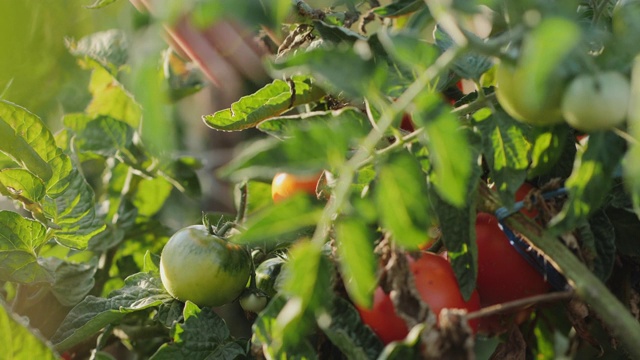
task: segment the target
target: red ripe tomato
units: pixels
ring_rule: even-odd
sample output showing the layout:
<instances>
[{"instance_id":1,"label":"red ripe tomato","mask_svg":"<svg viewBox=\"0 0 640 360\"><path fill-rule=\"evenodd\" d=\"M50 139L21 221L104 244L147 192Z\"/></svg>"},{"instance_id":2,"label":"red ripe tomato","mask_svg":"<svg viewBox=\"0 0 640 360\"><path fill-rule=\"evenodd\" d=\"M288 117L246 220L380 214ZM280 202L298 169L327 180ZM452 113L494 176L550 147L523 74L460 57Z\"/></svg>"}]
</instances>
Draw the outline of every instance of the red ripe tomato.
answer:
<instances>
[{"instance_id":1,"label":"red ripe tomato","mask_svg":"<svg viewBox=\"0 0 640 360\"><path fill-rule=\"evenodd\" d=\"M476 221L476 230L478 253L478 269L477 288L483 306L487 306L502 303L545 293L549 290L549 285L541 274L524 259L517 250L513 248L504 232L499 228L498 221L494 216L486 213L478 213Z\"/></svg>"},{"instance_id":2,"label":"red ripe tomato","mask_svg":"<svg viewBox=\"0 0 640 360\"><path fill-rule=\"evenodd\" d=\"M369 326L378 336L385 345L393 341L398 341L404 339L408 333L408 329L406 324L396 313L392 302L389 295L385 293L381 287L377 287L374 293L373 304L372 309L366 309L358 306L357 308L363 322Z\"/></svg>"},{"instance_id":3,"label":"red ripe tomato","mask_svg":"<svg viewBox=\"0 0 640 360\"><path fill-rule=\"evenodd\" d=\"M459 289L458 283L450 263L440 255L432 253L424 253L417 261L410 258L410 267L416 282L416 287L422 298L429 306L431 310L436 314L440 313L442 309L449 308L466 309L469 313L480 309L480 298L475 290L469 300L465 301ZM470 325L474 332L477 328L477 320L471 320Z\"/></svg>"},{"instance_id":4,"label":"red ripe tomato","mask_svg":"<svg viewBox=\"0 0 640 360\"><path fill-rule=\"evenodd\" d=\"M410 267L416 283L416 287L422 298L429 306L431 310L437 315L445 308L465 309L469 312L480 310L480 300L478 294L475 290L469 300L465 302L459 289L456 277L451 266L447 260L434 253L424 253L417 261L409 257ZM392 341L404 339L409 332L402 318L398 317L388 294L386 294L379 286L374 293L374 300L372 309L365 309L357 307L363 321L370 326L385 344ZM475 333L478 325L477 320L471 320L470 325Z\"/></svg>"},{"instance_id":5,"label":"red ripe tomato","mask_svg":"<svg viewBox=\"0 0 640 360\"><path fill-rule=\"evenodd\" d=\"M537 189L532 185L525 182L520 187L516 192L515 197L516 201L522 201L532 190ZM538 210L534 208L530 209L523 208L521 211L524 215L534 220L538 215Z\"/></svg>"},{"instance_id":6,"label":"red ripe tomato","mask_svg":"<svg viewBox=\"0 0 640 360\"><path fill-rule=\"evenodd\" d=\"M272 185L272 197L274 202L278 202L292 196L297 193L302 192L312 195L316 195L316 188L320 175L306 176L298 176L287 173L279 173L273 178Z\"/></svg>"}]
</instances>

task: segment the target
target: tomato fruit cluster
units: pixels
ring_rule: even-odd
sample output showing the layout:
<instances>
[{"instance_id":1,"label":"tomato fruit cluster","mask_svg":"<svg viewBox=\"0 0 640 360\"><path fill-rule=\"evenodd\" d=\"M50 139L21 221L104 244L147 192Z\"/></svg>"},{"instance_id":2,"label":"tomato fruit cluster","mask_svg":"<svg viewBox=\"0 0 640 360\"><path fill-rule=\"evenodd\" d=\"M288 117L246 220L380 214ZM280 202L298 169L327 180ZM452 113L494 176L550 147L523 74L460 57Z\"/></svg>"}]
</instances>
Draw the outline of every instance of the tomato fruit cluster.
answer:
<instances>
[{"instance_id":1,"label":"tomato fruit cluster","mask_svg":"<svg viewBox=\"0 0 640 360\"><path fill-rule=\"evenodd\" d=\"M480 301L477 291L473 292L469 300L465 301L459 289L458 283L450 263L439 255L431 253L423 253L421 257L415 260L409 257L410 269L413 275L416 287L422 299L437 316L445 308L463 309L472 312L480 309ZM404 339L408 333L407 325L396 313L389 295L379 286L375 291L372 308L368 309L358 306L357 308L363 321L377 334L384 343ZM472 320L469 324L474 331L477 329L478 324L476 320Z\"/></svg>"},{"instance_id":2,"label":"tomato fruit cluster","mask_svg":"<svg viewBox=\"0 0 640 360\"><path fill-rule=\"evenodd\" d=\"M235 300L244 290L251 273L251 259L249 254L242 246L231 243L224 239L210 233L205 225L193 225L177 231L170 239L162 251L160 265L160 273L162 282L167 291L175 298L182 301L190 301L200 306L220 306Z\"/></svg>"}]
</instances>

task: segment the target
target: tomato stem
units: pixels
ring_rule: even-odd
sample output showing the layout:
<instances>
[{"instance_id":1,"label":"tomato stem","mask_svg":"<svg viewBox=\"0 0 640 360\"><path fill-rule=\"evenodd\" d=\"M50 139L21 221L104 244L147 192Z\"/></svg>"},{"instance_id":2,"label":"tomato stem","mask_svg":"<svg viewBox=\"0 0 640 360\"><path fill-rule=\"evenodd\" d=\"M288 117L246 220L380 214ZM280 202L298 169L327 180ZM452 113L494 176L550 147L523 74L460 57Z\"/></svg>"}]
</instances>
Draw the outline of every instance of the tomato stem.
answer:
<instances>
[{"instance_id":1,"label":"tomato stem","mask_svg":"<svg viewBox=\"0 0 640 360\"><path fill-rule=\"evenodd\" d=\"M636 358L640 358L640 324L630 312L609 290L565 245L549 232L545 230L532 220L520 213L515 213L504 220L507 226L521 234L530 245L543 254L549 263L567 278L568 282L573 288L577 296L591 306L594 310L609 327L613 335L622 340L629 352ZM481 182L479 188L480 201L478 203L478 210L493 213L502 206L496 194L489 189L486 183Z\"/></svg>"},{"instance_id":2,"label":"tomato stem","mask_svg":"<svg viewBox=\"0 0 640 360\"><path fill-rule=\"evenodd\" d=\"M524 307L536 304L547 303L558 301L569 300L575 295L574 291L570 291L552 292L528 297L485 307L477 311L469 313L465 316L468 320L509 312L513 310L521 309Z\"/></svg>"}]
</instances>

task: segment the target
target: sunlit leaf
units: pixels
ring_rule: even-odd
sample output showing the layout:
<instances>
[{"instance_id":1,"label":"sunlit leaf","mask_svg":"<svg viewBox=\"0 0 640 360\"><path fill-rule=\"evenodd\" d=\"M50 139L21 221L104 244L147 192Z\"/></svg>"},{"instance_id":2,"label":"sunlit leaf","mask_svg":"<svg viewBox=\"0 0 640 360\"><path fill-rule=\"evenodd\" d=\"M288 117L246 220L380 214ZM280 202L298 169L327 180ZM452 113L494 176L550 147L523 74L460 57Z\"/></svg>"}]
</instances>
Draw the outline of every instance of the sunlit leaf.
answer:
<instances>
[{"instance_id":1,"label":"sunlit leaf","mask_svg":"<svg viewBox=\"0 0 640 360\"><path fill-rule=\"evenodd\" d=\"M603 202L611 187L614 174L625 152L625 141L612 132L600 132L591 134L586 148L579 152L574 164L574 170L566 182L566 186L569 192L569 196L560 213L552 219L551 224L557 231L565 231L573 229L580 221L585 219L595 211Z\"/></svg>"},{"instance_id":2,"label":"sunlit leaf","mask_svg":"<svg viewBox=\"0 0 640 360\"><path fill-rule=\"evenodd\" d=\"M53 360L60 358L52 349L49 342L35 331L29 328L28 321L24 318L12 314L6 304L0 299L0 346L3 352L3 358L15 360L25 360L32 359Z\"/></svg>"},{"instance_id":3,"label":"sunlit leaf","mask_svg":"<svg viewBox=\"0 0 640 360\"><path fill-rule=\"evenodd\" d=\"M336 237L340 268L345 285L351 299L357 304L370 309L371 303L372 295L377 283L376 275L377 263L374 253L374 234L367 226L364 222L356 218L346 218L340 220L336 225Z\"/></svg>"},{"instance_id":4,"label":"sunlit leaf","mask_svg":"<svg viewBox=\"0 0 640 360\"><path fill-rule=\"evenodd\" d=\"M304 76L293 76L289 82L282 80L275 80L253 94L244 97L232 104L231 108L219 111L211 115L203 116L205 123L213 129L227 131L236 131L254 127L262 121L279 115L296 106L316 101L322 98L325 94L314 82L311 78Z\"/></svg>"},{"instance_id":5,"label":"sunlit leaf","mask_svg":"<svg viewBox=\"0 0 640 360\"><path fill-rule=\"evenodd\" d=\"M8 211L0 211L0 264L0 280L23 283L54 282L54 276L49 270L38 262L37 253L39 248L48 240L45 227L38 222L24 218L16 213Z\"/></svg>"}]
</instances>

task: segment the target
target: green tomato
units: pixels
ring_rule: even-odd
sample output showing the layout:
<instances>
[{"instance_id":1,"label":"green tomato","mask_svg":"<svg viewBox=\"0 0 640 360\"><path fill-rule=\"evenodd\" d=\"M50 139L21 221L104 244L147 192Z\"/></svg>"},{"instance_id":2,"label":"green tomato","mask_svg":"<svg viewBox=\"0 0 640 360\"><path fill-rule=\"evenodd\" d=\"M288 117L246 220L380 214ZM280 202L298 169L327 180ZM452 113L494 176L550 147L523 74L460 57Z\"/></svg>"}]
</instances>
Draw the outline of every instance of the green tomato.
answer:
<instances>
[{"instance_id":1,"label":"green tomato","mask_svg":"<svg viewBox=\"0 0 640 360\"><path fill-rule=\"evenodd\" d=\"M266 293L269 297L273 297L277 294L281 281L282 276L279 276L282 269L282 266L285 262L285 260L279 257L275 257L266 260L259 265L255 270L256 282L256 287Z\"/></svg>"},{"instance_id":2,"label":"green tomato","mask_svg":"<svg viewBox=\"0 0 640 360\"><path fill-rule=\"evenodd\" d=\"M531 80L529 74L524 70L508 64L501 64L497 67L496 76L496 94L498 101L503 109L515 119L525 123L542 126L556 124L562 122L562 118L560 108L560 102L561 88L555 84L548 88L548 96L534 98L529 90Z\"/></svg>"},{"instance_id":3,"label":"green tomato","mask_svg":"<svg viewBox=\"0 0 640 360\"><path fill-rule=\"evenodd\" d=\"M258 313L262 311L266 307L267 301L267 295L251 292L249 292L242 295L239 302L243 310L249 312Z\"/></svg>"},{"instance_id":4,"label":"green tomato","mask_svg":"<svg viewBox=\"0 0 640 360\"><path fill-rule=\"evenodd\" d=\"M623 123L626 117L631 92L629 81L619 73L612 70L594 75L586 74L577 76L568 86L562 99L562 113L567 123L579 131L590 132L611 129Z\"/></svg>"},{"instance_id":5,"label":"green tomato","mask_svg":"<svg viewBox=\"0 0 640 360\"><path fill-rule=\"evenodd\" d=\"M251 270L251 259L249 253L241 246L227 241L210 233L204 225L195 225L181 229L172 236L162 251L160 265L160 273L162 282L169 294L181 301L190 301L200 306L221 306L234 300L242 293L250 276Z\"/></svg>"},{"instance_id":6,"label":"green tomato","mask_svg":"<svg viewBox=\"0 0 640 360\"><path fill-rule=\"evenodd\" d=\"M515 63L500 62L496 72L496 95L500 104L506 112L516 119L525 123L538 126L547 126L563 122L560 107L561 97L564 89L566 68L563 64L570 59L570 54L580 41L582 30L575 22L561 17L550 16L543 19L538 25L525 35Z\"/></svg>"}]
</instances>

